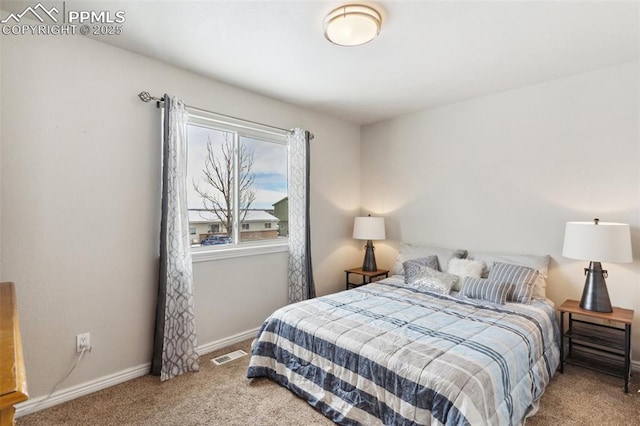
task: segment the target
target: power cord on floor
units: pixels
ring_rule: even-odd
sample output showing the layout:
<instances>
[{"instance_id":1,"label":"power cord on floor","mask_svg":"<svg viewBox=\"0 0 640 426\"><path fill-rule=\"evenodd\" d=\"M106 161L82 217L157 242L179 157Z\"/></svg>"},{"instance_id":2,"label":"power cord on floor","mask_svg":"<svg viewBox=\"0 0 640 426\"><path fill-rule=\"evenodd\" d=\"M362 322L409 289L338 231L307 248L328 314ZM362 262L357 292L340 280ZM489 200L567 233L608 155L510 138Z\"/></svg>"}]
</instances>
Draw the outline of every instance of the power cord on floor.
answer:
<instances>
[{"instance_id":1,"label":"power cord on floor","mask_svg":"<svg viewBox=\"0 0 640 426\"><path fill-rule=\"evenodd\" d=\"M91 346L82 346L81 350L77 359L73 365L65 375L54 387L49 394L48 394L33 407L34 412L41 404L50 399L50 398L60 386L75 370L78 366L86 351L87 352L91 352Z\"/></svg>"}]
</instances>

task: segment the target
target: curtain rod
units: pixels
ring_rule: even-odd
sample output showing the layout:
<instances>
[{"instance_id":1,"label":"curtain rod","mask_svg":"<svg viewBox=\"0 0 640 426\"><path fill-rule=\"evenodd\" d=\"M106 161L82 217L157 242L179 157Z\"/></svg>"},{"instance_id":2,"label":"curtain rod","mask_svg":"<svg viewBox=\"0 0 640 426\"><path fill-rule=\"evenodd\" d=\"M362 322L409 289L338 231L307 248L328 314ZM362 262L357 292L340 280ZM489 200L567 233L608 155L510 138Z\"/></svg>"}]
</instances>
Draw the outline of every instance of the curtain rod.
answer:
<instances>
[{"instance_id":1,"label":"curtain rod","mask_svg":"<svg viewBox=\"0 0 640 426\"><path fill-rule=\"evenodd\" d=\"M222 114L194 107L189 105L184 105L188 108L195 111L204 113L215 114L222 117L234 120L238 120L243 121L260 126L265 127L271 128L276 130L289 133L294 131L290 129L285 129L278 127L252 121L224 114ZM141 101L145 102L156 101L156 105L159 109L161 106L160 104L164 102L164 97L161 98L150 95L149 92L144 91L138 94ZM310 140L314 139L313 133L309 132L309 136Z\"/></svg>"}]
</instances>

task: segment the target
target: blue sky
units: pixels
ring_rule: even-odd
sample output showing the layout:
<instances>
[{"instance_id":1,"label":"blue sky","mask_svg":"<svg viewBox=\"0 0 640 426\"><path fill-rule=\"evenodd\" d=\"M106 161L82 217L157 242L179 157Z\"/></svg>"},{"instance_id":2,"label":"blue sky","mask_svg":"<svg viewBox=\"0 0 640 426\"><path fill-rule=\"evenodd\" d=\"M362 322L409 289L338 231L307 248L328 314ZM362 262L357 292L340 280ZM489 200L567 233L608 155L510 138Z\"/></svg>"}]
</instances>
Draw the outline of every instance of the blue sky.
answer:
<instances>
[{"instance_id":1,"label":"blue sky","mask_svg":"<svg viewBox=\"0 0 640 426\"><path fill-rule=\"evenodd\" d=\"M256 200L250 208L263 209L271 209L273 204L287 195L287 146L279 144L260 141L246 137L241 137L241 142L254 150L254 163L251 171L255 177L254 189L256 190ZM202 172L206 155L206 147L209 137L218 151L224 140L223 132L196 126L188 126L189 149L188 158L187 191L189 208L203 208L202 200L198 193L194 190L192 181L202 183Z\"/></svg>"}]
</instances>

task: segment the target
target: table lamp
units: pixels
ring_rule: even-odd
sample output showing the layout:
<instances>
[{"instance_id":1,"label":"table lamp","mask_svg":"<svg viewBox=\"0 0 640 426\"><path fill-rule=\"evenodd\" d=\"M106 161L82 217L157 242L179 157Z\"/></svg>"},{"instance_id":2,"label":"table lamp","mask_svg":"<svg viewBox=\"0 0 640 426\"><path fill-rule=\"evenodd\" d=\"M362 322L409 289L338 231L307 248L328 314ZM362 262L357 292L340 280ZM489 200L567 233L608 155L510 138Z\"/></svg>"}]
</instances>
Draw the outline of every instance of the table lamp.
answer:
<instances>
[{"instance_id":1,"label":"table lamp","mask_svg":"<svg viewBox=\"0 0 640 426\"><path fill-rule=\"evenodd\" d=\"M612 307L606 285L605 279L608 275L607 271L602 269L601 262L624 263L633 262L630 235L630 229L629 224L600 222L597 218L592 222L567 222L566 225L562 255L569 258L590 261L589 267L584 269L586 279L581 300L580 307L586 310L600 312L612 312Z\"/></svg>"},{"instance_id":2,"label":"table lamp","mask_svg":"<svg viewBox=\"0 0 640 426\"><path fill-rule=\"evenodd\" d=\"M372 240L385 240L385 235L384 218L380 217L371 217L370 215L366 217L356 217L354 222L353 239L367 240L365 255L362 268L363 271L376 271L377 267L374 252L374 248Z\"/></svg>"}]
</instances>

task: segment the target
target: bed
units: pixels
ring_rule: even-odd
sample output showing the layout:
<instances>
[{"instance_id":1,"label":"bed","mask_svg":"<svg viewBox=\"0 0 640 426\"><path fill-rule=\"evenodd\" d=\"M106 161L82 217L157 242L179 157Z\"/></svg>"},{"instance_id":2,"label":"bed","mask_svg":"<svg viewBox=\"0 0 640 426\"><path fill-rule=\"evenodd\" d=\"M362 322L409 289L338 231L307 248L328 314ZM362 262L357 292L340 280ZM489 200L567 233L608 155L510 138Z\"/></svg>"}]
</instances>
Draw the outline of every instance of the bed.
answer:
<instances>
[{"instance_id":1,"label":"bed","mask_svg":"<svg viewBox=\"0 0 640 426\"><path fill-rule=\"evenodd\" d=\"M463 297L456 293L442 294L408 286L401 275L349 290L286 306L276 311L265 321L252 345L252 355L247 374L248 378L267 377L288 388L336 423L344 425L519 425L537 411L539 399L559 363L559 338L553 303L543 298L533 298L530 303L509 303L501 304Z\"/></svg>"}]
</instances>

